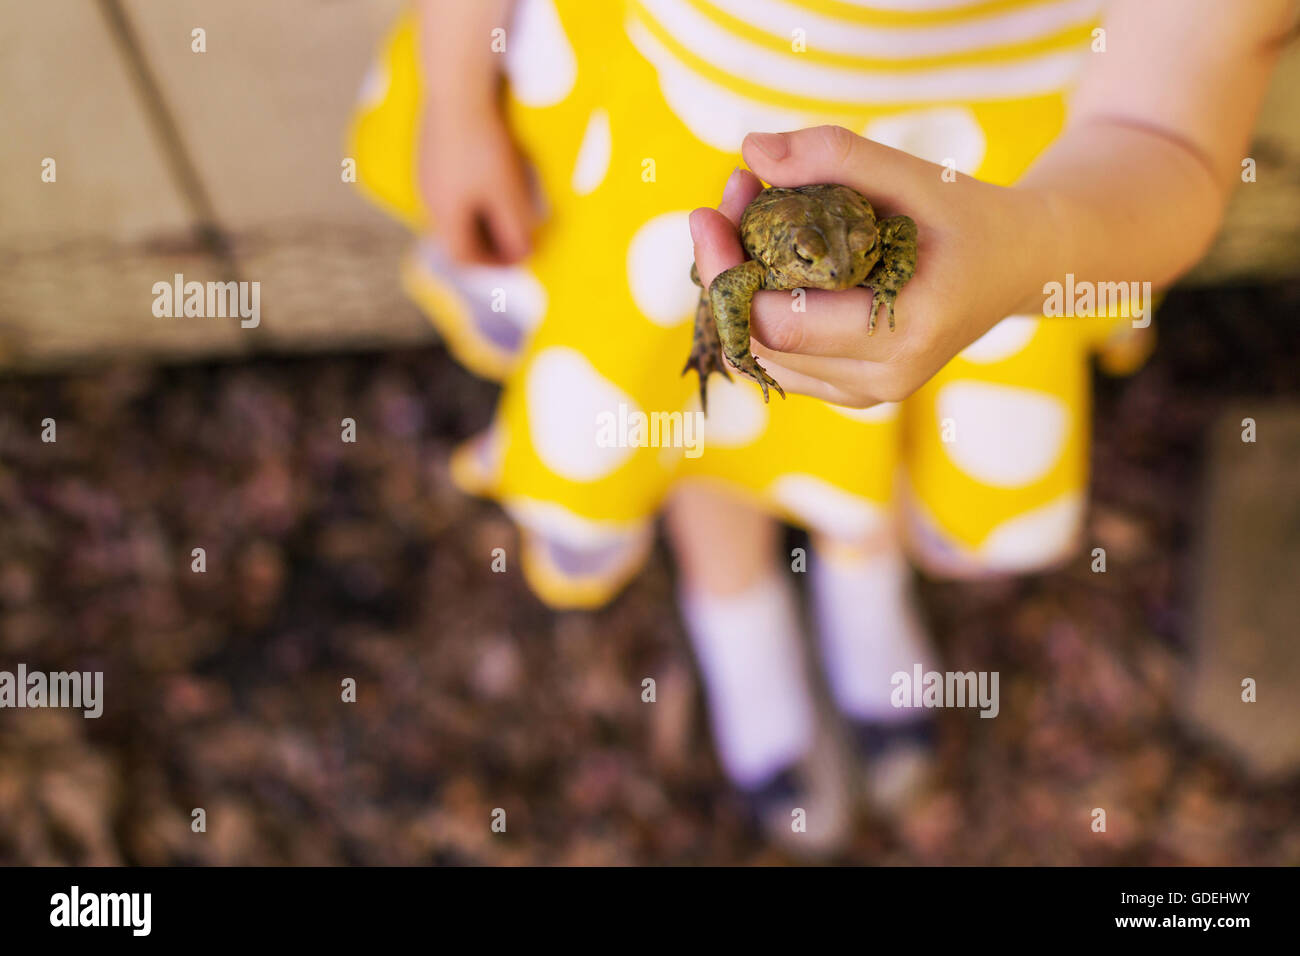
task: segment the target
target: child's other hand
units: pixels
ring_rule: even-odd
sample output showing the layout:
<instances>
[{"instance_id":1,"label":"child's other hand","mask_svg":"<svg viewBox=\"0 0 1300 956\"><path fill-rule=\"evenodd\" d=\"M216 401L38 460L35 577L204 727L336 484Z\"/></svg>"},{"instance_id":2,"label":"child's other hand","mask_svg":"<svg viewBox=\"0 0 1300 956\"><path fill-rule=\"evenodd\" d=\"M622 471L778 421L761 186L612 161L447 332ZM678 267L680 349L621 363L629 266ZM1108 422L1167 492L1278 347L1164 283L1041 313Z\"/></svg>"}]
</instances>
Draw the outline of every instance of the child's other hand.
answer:
<instances>
[{"instance_id":1,"label":"child's other hand","mask_svg":"<svg viewBox=\"0 0 1300 956\"><path fill-rule=\"evenodd\" d=\"M451 114L435 109L428 110L423 120L417 166L419 189L436 231L452 258L461 263L504 265L520 261L530 253L538 214L522 156L499 112L491 107L473 112L466 110Z\"/></svg>"},{"instance_id":2,"label":"child's other hand","mask_svg":"<svg viewBox=\"0 0 1300 956\"><path fill-rule=\"evenodd\" d=\"M789 291L761 291L754 297L751 324L754 352L785 389L854 408L907 398L958 353L1004 317L1041 302L1041 255L1053 238L1045 201L1034 193L989 185L958 174L955 181L943 181L944 168L863 138L839 127L824 126L785 133L748 135L741 149L752 172L740 169L729 181L719 210L697 209L690 218L698 269L705 286L720 272L745 260L737 229L741 212L762 187L758 177L777 187L836 182L859 191L871 201L879 218L900 213L912 216L919 228L918 271L898 296L896 305L897 331L882 328L868 338L867 325L872 295L866 288L840 291L807 290L806 311L796 312Z\"/></svg>"}]
</instances>

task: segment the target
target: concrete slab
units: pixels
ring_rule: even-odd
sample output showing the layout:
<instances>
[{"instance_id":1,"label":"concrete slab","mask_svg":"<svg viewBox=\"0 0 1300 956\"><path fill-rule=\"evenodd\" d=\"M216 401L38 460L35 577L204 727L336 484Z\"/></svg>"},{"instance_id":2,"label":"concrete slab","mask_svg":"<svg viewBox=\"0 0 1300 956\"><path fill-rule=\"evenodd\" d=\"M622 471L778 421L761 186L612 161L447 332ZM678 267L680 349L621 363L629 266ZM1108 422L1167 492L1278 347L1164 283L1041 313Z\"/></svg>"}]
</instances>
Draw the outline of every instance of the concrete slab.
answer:
<instances>
[{"instance_id":1,"label":"concrete slab","mask_svg":"<svg viewBox=\"0 0 1300 956\"><path fill-rule=\"evenodd\" d=\"M156 142L96 3L6 3L0 6L0 115L3 119L4 148L0 153L0 246L17 247L52 239L64 241L86 239L132 242L166 231L183 232L189 228L189 214L163 163ZM56 160L57 181L41 182L42 161L46 156Z\"/></svg>"},{"instance_id":2,"label":"concrete slab","mask_svg":"<svg viewBox=\"0 0 1300 956\"><path fill-rule=\"evenodd\" d=\"M1260 777L1281 777L1300 770L1300 644L1296 641L1300 610L1300 592L1296 570L1300 565L1300 497L1296 493L1296 475L1300 473L1300 404L1259 403L1235 405L1224 411L1213 426L1204 524L1197 632L1185 715L1206 735L1226 745ZM1255 419L1257 441L1242 442L1242 419ZM1257 701L1242 702L1243 679L1255 680Z\"/></svg>"},{"instance_id":3,"label":"concrete slab","mask_svg":"<svg viewBox=\"0 0 1300 956\"><path fill-rule=\"evenodd\" d=\"M222 4L201 0L126 0L125 4L151 64L172 103L177 122L223 223L234 233L288 221L370 222L370 211L354 193L355 186L341 182L340 171L346 124L356 103L361 83L383 36L403 7L401 0L345 0L323 4L315 0L223 0ZM200 27L206 31L206 53L191 51L191 31Z\"/></svg>"}]
</instances>

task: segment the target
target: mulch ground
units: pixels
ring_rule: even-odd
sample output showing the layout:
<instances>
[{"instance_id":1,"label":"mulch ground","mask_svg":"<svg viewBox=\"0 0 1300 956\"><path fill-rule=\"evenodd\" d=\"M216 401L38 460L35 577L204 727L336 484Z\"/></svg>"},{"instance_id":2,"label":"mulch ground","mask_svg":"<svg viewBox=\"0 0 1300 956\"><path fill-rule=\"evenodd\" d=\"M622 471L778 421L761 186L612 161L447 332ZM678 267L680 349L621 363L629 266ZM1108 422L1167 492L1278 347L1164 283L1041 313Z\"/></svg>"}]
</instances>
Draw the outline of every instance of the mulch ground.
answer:
<instances>
[{"instance_id":1,"label":"mulch ground","mask_svg":"<svg viewBox=\"0 0 1300 956\"><path fill-rule=\"evenodd\" d=\"M0 711L0 862L113 864L738 863L781 861L750 832L710 753L691 664L673 607L671 570L663 552L613 605L595 614L550 613L531 596L515 571L491 573L492 548L515 549L514 531L496 507L459 496L447 478L448 450L485 423L494 393L434 348L398 353L277 359L159 369L119 366L92 373L0 381L0 669L103 670L106 711L97 721L63 710ZM1129 380L1098 379L1092 540L1108 550L1108 573L1092 574L1087 554L1055 573L986 584L922 582L925 605L951 666L1001 672L1001 717L943 714L943 786L893 827L863 818L847 861L943 864L1300 864L1300 782L1255 784L1230 757L1188 734L1176 719L1196 596L1195 549L1207 426L1228 400L1300 396L1300 285L1174 294L1160 316L1162 342L1150 365ZM357 445L339 442L340 418L360 422ZM57 444L37 440L43 418L57 420ZM340 681L357 680L357 703L340 703ZM507 810L507 833L489 831L493 808ZM191 549L205 548L207 573L191 573ZM657 680L657 703L641 703L641 680ZM1107 809L1107 832L1091 831L1092 808ZM191 832L191 810L206 809L207 833Z\"/></svg>"}]
</instances>

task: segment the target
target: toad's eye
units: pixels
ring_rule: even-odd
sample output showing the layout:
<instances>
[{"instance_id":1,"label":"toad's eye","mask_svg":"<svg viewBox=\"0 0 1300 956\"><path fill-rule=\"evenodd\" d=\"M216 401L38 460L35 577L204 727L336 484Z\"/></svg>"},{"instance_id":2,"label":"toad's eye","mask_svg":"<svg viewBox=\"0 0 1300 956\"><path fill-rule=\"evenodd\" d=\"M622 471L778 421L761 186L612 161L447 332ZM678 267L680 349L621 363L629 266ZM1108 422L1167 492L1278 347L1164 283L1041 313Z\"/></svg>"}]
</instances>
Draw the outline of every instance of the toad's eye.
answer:
<instances>
[{"instance_id":1,"label":"toad's eye","mask_svg":"<svg viewBox=\"0 0 1300 956\"><path fill-rule=\"evenodd\" d=\"M847 243L852 253L864 255L872 249L875 244L876 236L876 230L860 227L848 232Z\"/></svg>"},{"instance_id":2,"label":"toad's eye","mask_svg":"<svg viewBox=\"0 0 1300 956\"><path fill-rule=\"evenodd\" d=\"M794 236L793 251L798 258L806 264L812 264L819 258L825 255L827 250L824 238L814 230L805 228L797 231Z\"/></svg>"}]
</instances>

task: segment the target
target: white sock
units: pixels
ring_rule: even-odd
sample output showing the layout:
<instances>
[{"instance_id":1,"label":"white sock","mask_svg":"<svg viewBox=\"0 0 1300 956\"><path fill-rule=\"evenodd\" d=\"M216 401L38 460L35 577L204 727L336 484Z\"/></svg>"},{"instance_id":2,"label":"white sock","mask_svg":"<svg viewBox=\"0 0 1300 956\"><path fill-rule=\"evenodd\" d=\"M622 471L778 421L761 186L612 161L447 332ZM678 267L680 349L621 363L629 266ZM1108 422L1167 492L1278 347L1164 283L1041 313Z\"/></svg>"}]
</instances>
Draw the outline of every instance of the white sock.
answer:
<instances>
[{"instance_id":1,"label":"white sock","mask_svg":"<svg viewBox=\"0 0 1300 956\"><path fill-rule=\"evenodd\" d=\"M919 662L927 672L937 664L937 657L922 626L910 592L907 563L896 549L867 555L837 553L832 557L814 556L811 579L821 653L832 695L840 710L855 719L877 721L906 720L916 716L913 710L895 708L891 703L891 676L900 670L910 674Z\"/></svg>"},{"instance_id":2,"label":"white sock","mask_svg":"<svg viewBox=\"0 0 1300 956\"><path fill-rule=\"evenodd\" d=\"M736 785L752 789L805 755L813 738L814 708L807 684L800 640L801 629L791 583L774 574L740 595L721 597L681 592L683 615L705 682L715 742L724 768Z\"/></svg>"}]
</instances>

